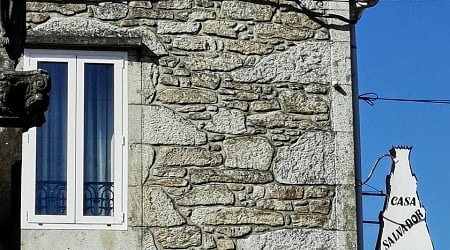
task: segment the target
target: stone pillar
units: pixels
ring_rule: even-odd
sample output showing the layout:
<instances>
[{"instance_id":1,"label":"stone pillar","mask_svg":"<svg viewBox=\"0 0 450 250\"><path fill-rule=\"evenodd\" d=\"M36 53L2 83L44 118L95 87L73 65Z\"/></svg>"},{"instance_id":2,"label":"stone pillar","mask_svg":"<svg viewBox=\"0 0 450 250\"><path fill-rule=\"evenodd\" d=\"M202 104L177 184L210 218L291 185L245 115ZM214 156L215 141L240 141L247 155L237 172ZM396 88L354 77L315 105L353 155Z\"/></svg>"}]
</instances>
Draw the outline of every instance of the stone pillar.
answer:
<instances>
[{"instance_id":1,"label":"stone pillar","mask_svg":"<svg viewBox=\"0 0 450 250\"><path fill-rule=\"evenodd\" d=\"M11 250L20 249L20 193L22 133L32 127L39 126L45 122L44 113L47 109L49 101L48 93L50 89L50 81L48 73L38 70L25 72L21 71L15 71L18 59L22 55L26 36L26 1L22 0L8 1L1 0L0 11L0 231L0 250L6 249Z\"/></svg>"},{"instance_id":2,"label":"stone pillar","mask_svg":"<svg viewBox=\"0 0 450 250\"><path fill-rule=\"evenodd\" d=\"M47 109L49 101L48 93L50 89L50 81L47 73L39 70L31 71L15 71L14 68L17 61L12 59L4 47L0 49L0 229L2 233L0 235L0 250L6 249L11 250L20 249L20 193L22 133L32 127L39 126L45 122L44 113Z\"/></svg>"},{"instance_id":3,"label":"stone pillar","mask_svg":"<svg viewBox=\"0 0 450 250\"><path fill-rule=\"evenodd\" d=\"M21 144L22 128L0 128L0 205L0 229L2 233L0 235L0 249L20 249L20 192Z\"/></svg>"}]
</instances>

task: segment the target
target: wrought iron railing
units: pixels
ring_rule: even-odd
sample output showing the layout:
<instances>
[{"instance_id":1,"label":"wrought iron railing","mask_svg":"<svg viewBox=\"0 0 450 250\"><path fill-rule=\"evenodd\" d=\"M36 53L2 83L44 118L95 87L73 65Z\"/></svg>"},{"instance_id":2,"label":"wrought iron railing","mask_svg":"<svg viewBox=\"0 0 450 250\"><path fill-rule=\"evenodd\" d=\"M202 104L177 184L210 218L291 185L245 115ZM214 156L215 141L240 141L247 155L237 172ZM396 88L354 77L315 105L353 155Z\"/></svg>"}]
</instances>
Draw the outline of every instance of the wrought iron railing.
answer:
<instances>
[{"instance_id":1,"label":"wrought iron railing","mask_svg":"<svg viewBox=\"0 0 450 250\"><path fill-rule=\"evenodd\" d=\"M83 212L84 216L113 216L114 203L113 182L84 182L84 207Z\"/></svg>"},{"instance_id":2,"label":"wrought iron railing","mask_svg":"<svg viewBox=\"0 0 450 250\"><path fill-rule=\"evenodd\" d=\"M66 182L62 181L38 181L36 185L36 202L35 211L37 215L66 215L67 194ZM113 216L114 206L114 201L113 182L84 182L84 199L83 216Z\"/></svg>"},{"instance_id":3,"label":"wrought iron railing","mask_svg":"<svg viewBox=\"0 0 450 250\"><path fill-rule=\"evenodd\" d=\"M36 186L36 198L35 213L38 215L66 215L66 181L37 181Z\"/></svg>"}]
</instances>

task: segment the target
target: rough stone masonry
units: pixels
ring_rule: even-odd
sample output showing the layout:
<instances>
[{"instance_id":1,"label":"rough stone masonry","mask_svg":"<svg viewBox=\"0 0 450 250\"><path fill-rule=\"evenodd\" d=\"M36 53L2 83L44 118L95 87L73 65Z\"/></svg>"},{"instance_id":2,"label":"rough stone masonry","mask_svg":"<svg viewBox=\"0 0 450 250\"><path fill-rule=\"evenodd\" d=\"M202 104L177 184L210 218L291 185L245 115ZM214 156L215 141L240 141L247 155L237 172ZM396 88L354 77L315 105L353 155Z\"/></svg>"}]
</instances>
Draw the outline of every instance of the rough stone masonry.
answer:
<instances>
[{"instance_id":1,"label":"rough stone masonry","mask_svg":"<svg viewBox=\"0 0 450 250\"><path fill-rule=\"evenodd\" d=\"M137 38L146 50L138 52L129 51L128 74L129 104L128 219L128 231L82 230L22 230L22 249L47 249L50 243L65 249L349 249L357 249L357 213L356 208L352 78L350 28L338 20L326 18L312 18L301 11L301 6L317 13L331 13L348 17L350 13L349 1L290 0L230 1L198 0L134 1L31 1L27 2L28 46L52 45L66 50L71 43L95 48L92 41L115 40L108 47L119 48ZM336 83L344 90L339 92L332 88Z\"/></svg>"}]
</instances>

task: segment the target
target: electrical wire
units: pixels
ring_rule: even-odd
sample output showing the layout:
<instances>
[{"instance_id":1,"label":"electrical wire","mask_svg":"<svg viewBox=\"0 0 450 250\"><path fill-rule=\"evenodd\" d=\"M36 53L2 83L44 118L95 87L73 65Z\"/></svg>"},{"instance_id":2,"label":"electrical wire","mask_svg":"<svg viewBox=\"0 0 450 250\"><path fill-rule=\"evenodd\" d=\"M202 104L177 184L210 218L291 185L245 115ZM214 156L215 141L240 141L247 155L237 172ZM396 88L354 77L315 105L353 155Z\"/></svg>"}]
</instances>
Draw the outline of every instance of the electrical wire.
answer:
<instances>
[{"instance_id":1,"label":"electrical wire","mask_svg":"<svg viewBox=\"0 0 450 250\"><path fill-rule=\"evenodd\" d=\"M380 189L366 183L364 185L370 188L380 194L384 194L383 195L386 193L382 192L384 191Z\"/></svg>"},{"instance_id":2,"label":"electrical wire","mask_svg":"<svg viewBox=\"0 0 450 250\"><path fill-rule=\"evenodd\" d=\"M367 178L359 184L355 185L358 187L358 186L362 186L366 184L371 178L381 159L385 158L386 157L390 157L392 160L392 156L389 154L384 154L382 155L376 159L376 160Z\"/></svg>"},{"instance_id":3,"label":"electrical wire","mask_svg":"<svg viewBox=\"0 0 450 250\"><path fill-rule=\"evenodd\" d=\"M388 98L380 97L375 93L369 92L371 93L366 93L359 95L359 99L363 101L364 101L371 106L374 106L376 100L377 101L386 101L405 102L419 103L438 104L450 104L450 100L448 99L414 99L394 98Z\"/></svg>"}]
</instances>

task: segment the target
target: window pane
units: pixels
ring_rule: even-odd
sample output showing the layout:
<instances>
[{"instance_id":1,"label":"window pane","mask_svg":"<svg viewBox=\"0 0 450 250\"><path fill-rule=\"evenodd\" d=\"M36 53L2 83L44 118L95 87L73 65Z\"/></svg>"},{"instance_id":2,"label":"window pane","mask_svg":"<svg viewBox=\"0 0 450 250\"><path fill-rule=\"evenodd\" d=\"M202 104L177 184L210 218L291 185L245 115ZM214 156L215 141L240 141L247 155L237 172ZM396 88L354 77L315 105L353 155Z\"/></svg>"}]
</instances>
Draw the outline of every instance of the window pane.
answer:
<instances>
[{"instance_id":1,"label":"window pane","mask_svg":"<svg viewBox=\"0 0 450 250\"><path fill-rule=\"evenodd\" d=\"M113 113L114 102L113 98L114 76L114 69L113 64L102 64L86 63L84 67L85 74L84 79L84 157L84 216L112 216L114 199L113 193L112 170L111 162L113 157L112 150L114 111Z\"/></svg>"},{"instance_id":2,"label":"window pane","mask_svg":"<svg viewBox=\"0 0 450 250\"><path fill-rule=\"evenodd\" d=\"M66 191L67 181L66 169L67 157L66 153L67 135L67 96L68 68L67 63L53 62L39 62L37 67L48 71L50 75L52 83L52 87L50 93L50 102L48 110L45 114L46 121L41 127L37 128L37 143L36 148L37 152L36 187L36 214L41 215L66 215Z\"/></svg>"}]
</instances>

